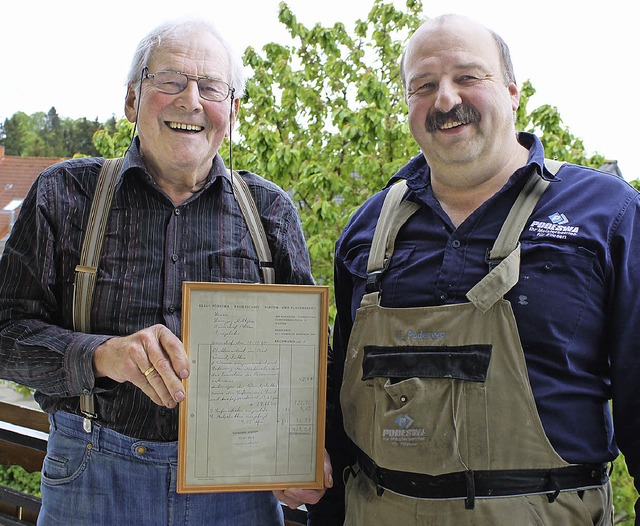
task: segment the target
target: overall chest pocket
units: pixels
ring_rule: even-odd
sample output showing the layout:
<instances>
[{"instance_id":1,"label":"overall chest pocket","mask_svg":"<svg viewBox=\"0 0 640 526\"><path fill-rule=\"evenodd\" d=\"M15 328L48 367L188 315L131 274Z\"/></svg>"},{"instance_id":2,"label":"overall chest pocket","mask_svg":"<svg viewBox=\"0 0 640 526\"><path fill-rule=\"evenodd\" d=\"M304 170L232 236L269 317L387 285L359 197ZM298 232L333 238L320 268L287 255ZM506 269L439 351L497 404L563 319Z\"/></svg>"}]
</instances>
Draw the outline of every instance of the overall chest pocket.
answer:
<instances>
[{"instance_id":1,"label":"overall chest pocket","mask_svg":"<svg viewBox=\"0 0 640 526\"><path fill-rule=\"evenodd\" d=\"M441 474L467 469L470 462L476 464L478 460L469 458L469 449L477 450L476 445L470 445L471 435L478 441L476 425L468 420L480 407L486 405L485 386L492 350L491 345L476 344L459 346L416 346L398 347L364 346L362 382L373 386L375 406L371 450L377 462L397 470Z\"/></svg>"}]
</instances>

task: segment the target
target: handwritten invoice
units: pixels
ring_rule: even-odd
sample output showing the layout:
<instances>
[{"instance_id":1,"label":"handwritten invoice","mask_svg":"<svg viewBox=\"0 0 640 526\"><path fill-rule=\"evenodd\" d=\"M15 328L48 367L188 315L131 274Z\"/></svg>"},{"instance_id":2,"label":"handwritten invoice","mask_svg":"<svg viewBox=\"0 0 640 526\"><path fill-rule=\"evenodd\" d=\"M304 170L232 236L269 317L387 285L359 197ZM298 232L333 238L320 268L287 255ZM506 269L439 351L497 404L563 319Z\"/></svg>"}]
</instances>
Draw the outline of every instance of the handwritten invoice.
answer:
<instances>
[{"instance_id":1,"label":"handwritten invoice","mask_svg":"<svg viewBox=\"0 0 640 526\"><path fill-rule=\"evenodd\" d=\"M285 292L259 293L230 290L192 292L189 335L189 354L191 362L191 375L188 385L186 424L187 428L186 483L197 485L201 483L229 485L280 482L292 483L313 480L316 472L318 429L318 361L320 357L322 298L317 294L293 294Z\"/></svg>"}]
</instances>

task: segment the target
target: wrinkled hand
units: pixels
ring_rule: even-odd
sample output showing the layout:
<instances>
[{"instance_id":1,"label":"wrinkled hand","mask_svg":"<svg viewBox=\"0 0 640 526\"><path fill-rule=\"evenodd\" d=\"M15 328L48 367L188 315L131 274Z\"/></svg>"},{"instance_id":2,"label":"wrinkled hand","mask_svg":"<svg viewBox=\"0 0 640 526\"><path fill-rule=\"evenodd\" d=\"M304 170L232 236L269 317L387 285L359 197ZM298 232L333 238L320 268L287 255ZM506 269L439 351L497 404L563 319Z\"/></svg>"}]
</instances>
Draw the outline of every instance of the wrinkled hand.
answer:
<instances>
[{"instance_id":1,"label":"wrinkled hand","mask_svg":"<svg viewBox=\"0 0 640 526\"><path fill-rule=\"evenodd\" d=\"M186 397L181 380L189 377L189 362L183 345L179 338L163 325L155 325L125 337L114 337L106 341L95 350L93 361L95 377L108 377L118 382L128 381L138 387L155 403L172 409Z\"/></svg>"},{"instance_id":2,"label":"wrinkled hand","mask_svg":"<svg viewBox=\"0 0 640 526\"><path fill-rule=\"evenodd\" d=\"M286 505L290 508L295 509L299 507L303 504L316 504L324 494L327 488L333 487L332 468L329 456L325 449L324 456L324 488L320 490L310 490L293 488L282 491L273 491L273 493L278 500Z\"/></svg>"}]
</instances>

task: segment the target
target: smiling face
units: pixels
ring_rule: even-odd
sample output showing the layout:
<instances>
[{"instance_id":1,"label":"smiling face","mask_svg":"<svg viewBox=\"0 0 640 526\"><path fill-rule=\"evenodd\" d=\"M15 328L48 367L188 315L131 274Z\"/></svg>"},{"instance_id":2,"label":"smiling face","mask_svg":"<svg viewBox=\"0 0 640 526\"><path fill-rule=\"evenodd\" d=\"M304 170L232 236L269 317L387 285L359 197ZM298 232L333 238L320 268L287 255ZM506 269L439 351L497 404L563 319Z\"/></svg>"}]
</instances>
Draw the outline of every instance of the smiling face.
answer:
<instances>
[{"instance_id":1,"label":"smiling face","mask_svg":"<svg viewBox=\"0 0 640 526\"><path fill-rule=\"evenodd\" d=\"M221 102L208 101L200 97L197 83L191 79L183 92L176 94L162 93L153 88L150 80L144 80L140 92L140 106L137 124L141 153L153 178L168 179L182 178L187 183L204 180L211 167L212 160L229 129L230 111L230 98ZM151 74L160 71L175 71L214 78L230 83L230 64L228 54L220 41L207 31L199 30L184 36L165 41L152 55L147 65ZM136 118L138 98L136 92L137 86L129 85L124 111L132 123ZM233 119L237 111L238 103L236 99L233 110Z\"/></svg>"},{"instance_id":2,"label":"smiling face","mask_svg":"<svg viewBox=\"0 0 640 526\"><path fill-rule=\"evenodd\" d=\"M512 153L516 141L513 113L518 106L519 92L514 82L505 84L498 46L488 30L472 20L456 16L452 16L425 23L414 35L409 43L404 62L410 130L433 169L445 169L452 166L484 169L504 165L504 158Z\"/></svg>"}]
</instances>

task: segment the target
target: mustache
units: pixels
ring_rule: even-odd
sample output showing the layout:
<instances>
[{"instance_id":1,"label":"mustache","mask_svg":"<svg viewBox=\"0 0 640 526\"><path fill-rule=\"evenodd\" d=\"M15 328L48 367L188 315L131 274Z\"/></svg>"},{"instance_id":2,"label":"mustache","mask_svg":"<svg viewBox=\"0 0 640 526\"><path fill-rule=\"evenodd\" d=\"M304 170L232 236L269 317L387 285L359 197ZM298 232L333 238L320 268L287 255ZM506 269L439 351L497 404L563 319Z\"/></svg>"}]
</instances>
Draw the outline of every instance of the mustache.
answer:
<instances>
[{"instance_id":1,"label":"mustache","mask_svg":"<svg viewBox=\"0 0 640 526\"><path fill-rule=\"evenodd\" d=\"M481 118L480 112L473 106L466 104L462 104L447 112L442 112L437 110L433 110L427 115L426 126L428 132L434 132L441 128L446 124L450 122L459 122L467 124L470 123L479 122Z\"/></svg>"}]
</instances>

